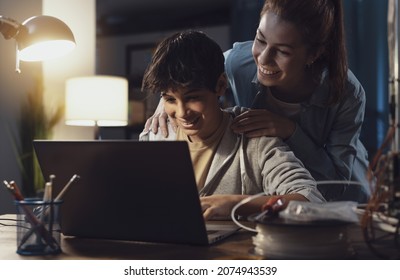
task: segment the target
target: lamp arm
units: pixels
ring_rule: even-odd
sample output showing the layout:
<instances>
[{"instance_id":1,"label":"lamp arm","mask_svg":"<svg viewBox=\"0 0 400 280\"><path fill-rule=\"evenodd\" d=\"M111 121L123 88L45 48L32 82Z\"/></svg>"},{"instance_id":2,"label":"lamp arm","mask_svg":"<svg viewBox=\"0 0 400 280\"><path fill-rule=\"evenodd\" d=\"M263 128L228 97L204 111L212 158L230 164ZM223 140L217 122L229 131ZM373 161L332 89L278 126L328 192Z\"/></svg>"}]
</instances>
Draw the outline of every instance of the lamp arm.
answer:
<instances>
[{"instance_id":1,"label":"lamp arm","mask_svg":"<svg viewBox=\"0 0 400 280\"><path fill-rule=\"evenodd\" d=\"M10 18L4 17L0 15L0 32L3 36L6 39L10 39L15 37L18 33L22 25L16 21Z\"/></svg>"}]
</instances>

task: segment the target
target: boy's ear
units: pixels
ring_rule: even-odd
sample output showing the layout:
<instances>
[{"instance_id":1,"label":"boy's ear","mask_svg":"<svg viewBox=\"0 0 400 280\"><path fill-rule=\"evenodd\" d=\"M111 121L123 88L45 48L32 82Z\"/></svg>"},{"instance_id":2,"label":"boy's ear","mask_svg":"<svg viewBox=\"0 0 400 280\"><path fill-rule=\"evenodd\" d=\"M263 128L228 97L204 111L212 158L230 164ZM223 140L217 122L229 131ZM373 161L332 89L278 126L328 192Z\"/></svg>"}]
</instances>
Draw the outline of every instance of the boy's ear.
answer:
<instances>
[{"instance_id":1,"label":"boy's ear","mask_svg":"<svg viewBox=\"0 0 400 280\"><path fill-rule=\"evenodd\" d=\"M227 77L225 73L222 73L219 78L217 82L216 88L215 90L217 94L217 96L223 96L225 93L228 86L228 81Z\"/></svg>"}]
</instances>

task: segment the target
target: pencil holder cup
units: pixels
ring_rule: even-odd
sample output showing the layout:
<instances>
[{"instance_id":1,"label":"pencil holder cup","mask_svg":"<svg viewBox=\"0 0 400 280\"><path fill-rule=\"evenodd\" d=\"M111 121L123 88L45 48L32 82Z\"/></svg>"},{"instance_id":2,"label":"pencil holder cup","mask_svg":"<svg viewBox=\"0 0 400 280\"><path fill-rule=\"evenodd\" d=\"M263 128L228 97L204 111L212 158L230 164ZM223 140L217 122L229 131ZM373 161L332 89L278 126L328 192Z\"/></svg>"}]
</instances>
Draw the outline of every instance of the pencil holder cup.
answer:
<instances>
[{"instance_id":1,"label":"pencil holder cup","mask_svg":"<svg viewBox=\"0 0 400 280\"><path fill-rule=\"evenodd\" d=\"M37 255L56 254L61 253L61 249L60 242L61 238L60 223L60 208L62 201L45 202L37 199L24 199L26 200L15 201L17 212L17 253L21 255Z\"/></svg>"}]
</instances>

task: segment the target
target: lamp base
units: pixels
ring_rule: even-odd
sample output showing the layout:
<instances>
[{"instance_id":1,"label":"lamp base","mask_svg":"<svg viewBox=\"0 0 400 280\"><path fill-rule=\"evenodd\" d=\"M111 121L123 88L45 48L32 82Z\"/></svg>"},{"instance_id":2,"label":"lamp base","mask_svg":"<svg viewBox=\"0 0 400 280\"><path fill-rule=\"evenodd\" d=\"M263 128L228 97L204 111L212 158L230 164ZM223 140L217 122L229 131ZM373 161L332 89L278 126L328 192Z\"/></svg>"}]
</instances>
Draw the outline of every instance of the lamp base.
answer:
<instances>
[{"instance_id":1,"label":"lamp base","mask_svg":"<svg viewBox=\"0 0 400 280\"><path fill-rule=\"evenodd\" d=\"M100 127L98 125L97 121L95 122L94 133L94 139L97 140L102 140L100 131Z\"/></svg>"}]
</instances>

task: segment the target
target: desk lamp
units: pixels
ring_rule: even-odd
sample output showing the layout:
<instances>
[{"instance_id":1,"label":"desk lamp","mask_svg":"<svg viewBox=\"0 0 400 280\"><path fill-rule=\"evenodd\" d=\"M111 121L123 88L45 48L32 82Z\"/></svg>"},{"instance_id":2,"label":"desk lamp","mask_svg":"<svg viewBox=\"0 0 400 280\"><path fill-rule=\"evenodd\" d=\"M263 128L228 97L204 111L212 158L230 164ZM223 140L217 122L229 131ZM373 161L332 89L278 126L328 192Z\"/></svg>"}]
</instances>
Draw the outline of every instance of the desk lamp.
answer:
<instances>
[{"instance_id":1,"label":"desk lamp","mask_svg":"<svg viewBox=\"0 0 400 280\"><path fill-rule=\"evenodd\" d=\"M103 76L95 76L77 77L68 79L66 83L66 92L65 107L66 105L65 117L67 125L88 126L95 126L95 139L101 139L99 131L99 126L126 126L128 122L128 82L125 78L113 76Z\"/></svg>"},{"instance_id":2,"label":"desk lamp","mask_svg":"<svg viewBox=\"0 0 400 280\"><path fill-rule=\"evenodd\" d=\"M71 51L75 46L75 40L73 34L68 26L63 22L55 17L47 16L35 16L26 20L21 24L14 20L0 15L0 32L6 40L13 38L16 40L16 71L20 73L19 64L19 60L28 61L40 61L61 56Z\"/></svg>"}]
</instances>

